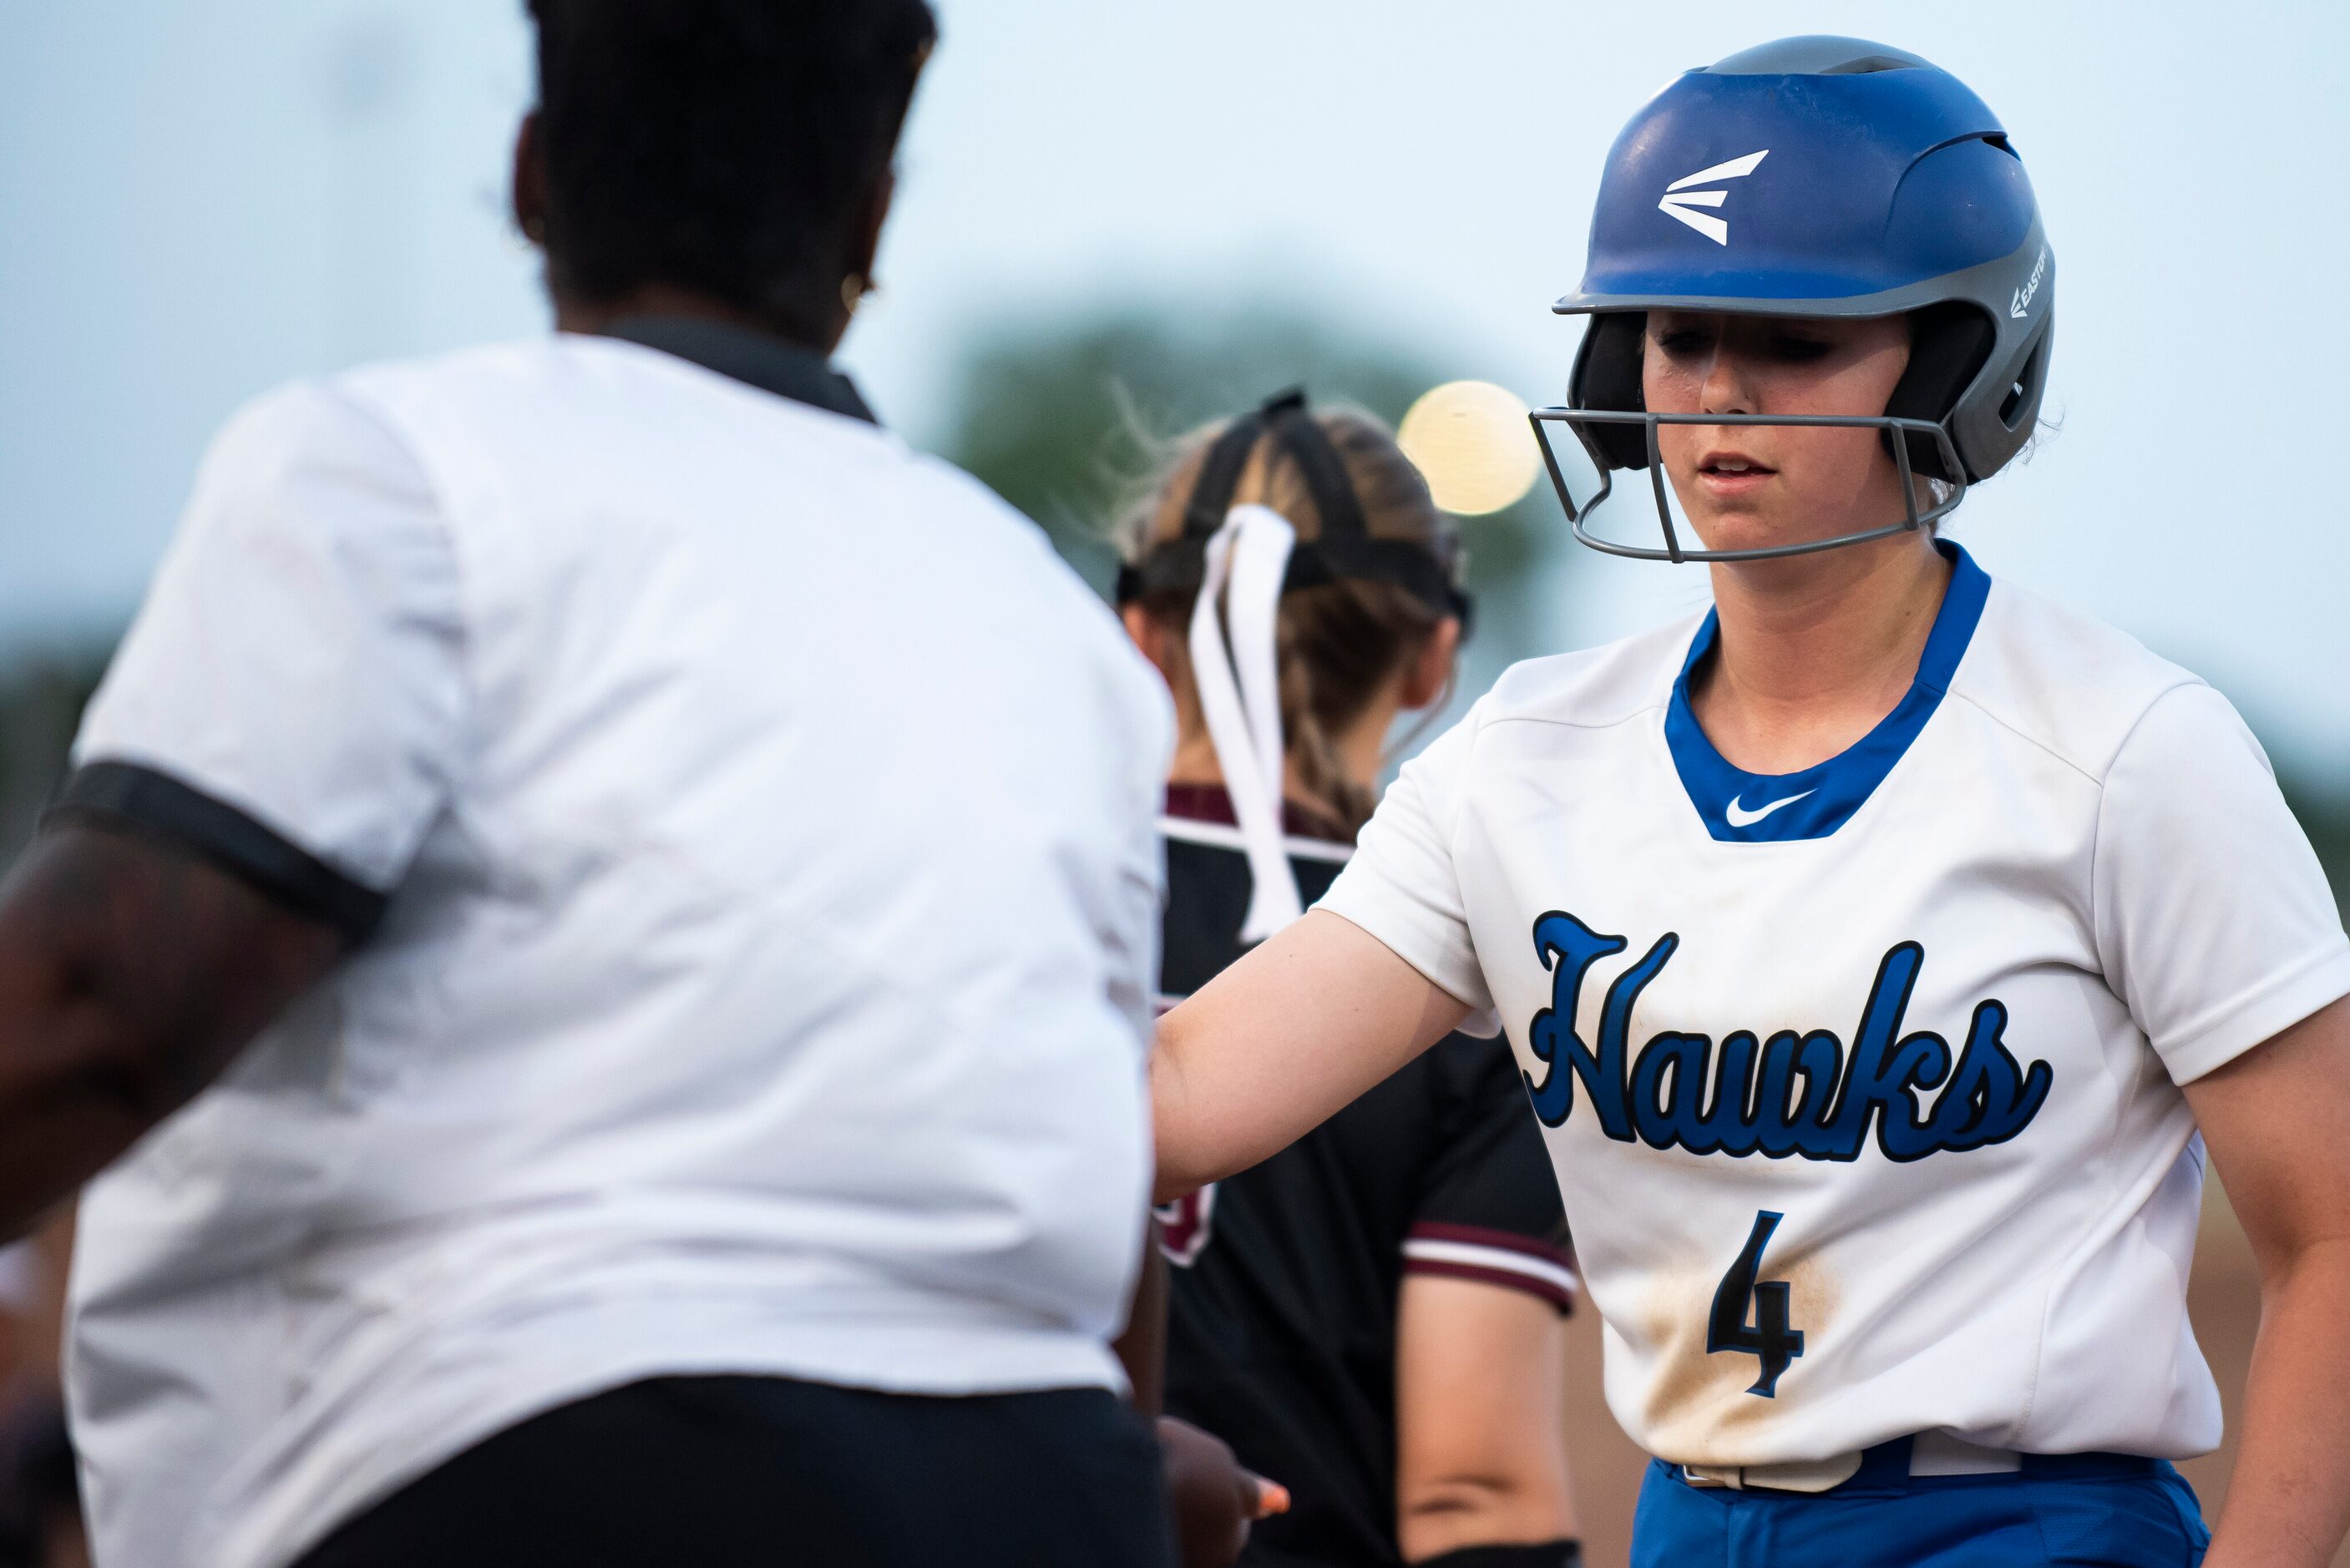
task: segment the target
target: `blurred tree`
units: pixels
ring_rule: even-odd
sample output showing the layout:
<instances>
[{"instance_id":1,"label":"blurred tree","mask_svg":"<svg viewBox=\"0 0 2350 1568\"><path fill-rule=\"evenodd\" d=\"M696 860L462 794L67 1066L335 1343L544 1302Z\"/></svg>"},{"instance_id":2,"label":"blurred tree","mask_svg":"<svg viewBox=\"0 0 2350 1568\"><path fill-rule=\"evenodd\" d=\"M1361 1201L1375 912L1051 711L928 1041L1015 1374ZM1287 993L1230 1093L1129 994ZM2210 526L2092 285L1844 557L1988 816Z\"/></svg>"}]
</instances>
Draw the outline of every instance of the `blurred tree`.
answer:
<instances>
[{"instance_id":1,"label":"blurred tree","mask_svg":"<svg viewBox=\"0 0 2350 1568\"><path fill-rule=\"evenodd\" d=\"M2286 798L2309 836L2330 879L2338 906L2344 910L2345 920L2350 920L2350 797L2338 789L2322 792L2314 780L2286 772L2280 776Z\"/></svg>"},{"instance_id":2,"label":"blurred tree","mask_svg":"<svg viewBox=\"0 0 2350 1568\"><path fill-rule=\"evenodd\" d=\"M1137 303L1083 320L1051 311L991 329L966 358L955 399L956 416L941 450L1037 522L1073 566L1106 595L1116 572L1117 552L1110 532L1124 504L1149 484L1166 444L1203 423L1230 416L1291 385L1303 385L1317 401L1351 401L1394 425L1419 394L1443 379L1479 374L1477 367L1433 364L1428 357L1344 331L1303 312L1269 306L1235 308ZM1480 687L1510 660L1547 648L1534 639L1541 575L1561 569L1567 530L1545 483L1512 509L1464 521L1468 584L1480 603L1470 667Z\"/></svg>"},{"instance_id":3,"label":"blurred tree","mask_svg":"<svg viewBox=\"0 0 2350 1568\"><path fill-rule=\"evenodd\" d=\"M38 815L63 774L68 748L80 715L103 670L108 654L103 649L29 658L0 673L0 869L5 867L33 832Z\"/></svg>"}]
</instances>

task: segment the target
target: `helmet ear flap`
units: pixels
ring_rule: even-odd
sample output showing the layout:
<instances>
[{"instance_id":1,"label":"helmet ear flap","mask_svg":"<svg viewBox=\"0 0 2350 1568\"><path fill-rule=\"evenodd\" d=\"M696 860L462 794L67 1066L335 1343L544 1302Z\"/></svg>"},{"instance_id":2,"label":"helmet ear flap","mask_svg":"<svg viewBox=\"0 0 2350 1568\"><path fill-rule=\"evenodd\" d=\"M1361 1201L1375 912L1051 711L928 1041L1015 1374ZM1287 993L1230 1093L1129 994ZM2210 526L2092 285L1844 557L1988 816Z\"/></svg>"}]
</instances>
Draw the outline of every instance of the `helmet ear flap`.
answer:
<instances>
[{"instance_id":1,"label":"helmet ear flap","mask_svg":"<svg viewBox=\"0 0 2350 1568\"><path fill-rule=\"evenodd\" d=\"M1969 408L1962 408L1951 423L1960 455L1976 479L1987 477L2010 462L2032 437L2044 393L2054 327L2053 312L2046 314L2011 348L2003 348L1997 362L1987 362L1981 376L1989 384Z\"/></svg>"},{"instance_id":2,"label":"helmet ear flap","mask_svg":"<svg viewBox=\"0 0 2350 1568\"><path fill-rule=\"evenodd\" d=\"M1642 365L1646 312L1616 312L1594 315L1581 344L1570 380L1568 405L1576 410L1645 412ZM1577 426L1579 432L1611 468L1644 470L1648 466L1648 445L1644 425L1595 422Z\"/></svg>"},{"instance_id":3,"label":"helmet ear flap","mask_svg":"<svg viewBox=\"0 0 2350 1568\"><path fill-rule=\"evenodd\" d=\"M1978 306L1959 300L1927 306L1911 314L1912 342L1908 366L1887 401L1887 415L1947 424L1960 397L1981 370L1995 342L1995 327ZM1967 476L1948 472L1939 447L1929 435L1912 431L1905 435L1910 468L1918 475L1955 483ZM1881 436L1889 455L1893 435L1888 430Z\"/></svg>"}]
</instances>

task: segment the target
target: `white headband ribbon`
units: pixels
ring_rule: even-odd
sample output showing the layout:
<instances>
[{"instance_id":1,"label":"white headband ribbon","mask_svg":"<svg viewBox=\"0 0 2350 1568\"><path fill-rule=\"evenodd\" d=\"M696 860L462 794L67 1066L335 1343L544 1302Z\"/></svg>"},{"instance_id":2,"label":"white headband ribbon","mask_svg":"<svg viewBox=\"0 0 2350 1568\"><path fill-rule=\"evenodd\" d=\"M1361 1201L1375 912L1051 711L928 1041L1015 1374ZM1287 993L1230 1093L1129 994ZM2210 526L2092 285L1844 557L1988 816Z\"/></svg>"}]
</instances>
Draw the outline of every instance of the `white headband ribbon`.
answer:
<instances>
[{"instance_id":1,"label":"white headband ribbon","mask_svg":"<svg viewBox=\"0 0 2350 1568\"><path fill-rule=\"evenodd\" d=\"M1280 710L1276 638L1278 607L1296 534L1285 518L1263 505L1248 504L1233 506L1205 546L1203 576L1189 630L1189 647L1205 725L1227 786L1251 869L1253 891L1240 937L1246 942L1261 941L1299 917L1304 909L1283 833L1285 748ZM1218 612L1219 599L1225 600L1231 652Z\"/></svg>"}]
</instances>

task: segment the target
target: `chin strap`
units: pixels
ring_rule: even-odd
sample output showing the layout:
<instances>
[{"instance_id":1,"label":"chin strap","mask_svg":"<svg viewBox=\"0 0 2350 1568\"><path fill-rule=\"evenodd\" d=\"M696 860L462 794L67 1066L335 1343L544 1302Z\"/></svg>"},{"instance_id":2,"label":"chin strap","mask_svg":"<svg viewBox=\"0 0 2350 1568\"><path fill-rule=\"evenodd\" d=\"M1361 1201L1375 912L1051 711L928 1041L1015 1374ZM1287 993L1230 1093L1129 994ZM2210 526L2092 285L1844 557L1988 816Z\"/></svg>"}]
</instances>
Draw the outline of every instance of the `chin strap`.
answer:
<instances>
[{"instance_id":1,"label":"chin strap","mask_svg":"<svg viewBox=\"0 0 2350 1568\"><path fill-rule=\"evenodd\" d=\"M1251 504L1233 506L1205 545L1202 577L1189 630L1190 654L1206 729L1227 786L1251 869L1253 889L1240 936L1244 942L1261 941L1299 917L1304 909L1283 834L1285 746L1280 710L1275 621L1296 533L1287 520L1265 506Z\"/></svg>"}]
</instances>

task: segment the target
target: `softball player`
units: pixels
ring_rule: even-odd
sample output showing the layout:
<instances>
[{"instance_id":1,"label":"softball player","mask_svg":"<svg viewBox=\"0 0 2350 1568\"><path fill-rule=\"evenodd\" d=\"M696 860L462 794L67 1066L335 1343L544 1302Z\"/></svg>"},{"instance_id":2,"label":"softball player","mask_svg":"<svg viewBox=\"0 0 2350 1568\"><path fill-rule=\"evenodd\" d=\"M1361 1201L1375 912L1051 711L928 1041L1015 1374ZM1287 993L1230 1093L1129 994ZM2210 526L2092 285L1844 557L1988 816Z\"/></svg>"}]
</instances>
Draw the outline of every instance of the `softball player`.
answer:
<instances>
[{"instance_id":1,"label":"softball player","mask_svg":"<svg viewBox=\"0 0 2350 1568\"><path fill-rule=\"evenodd\" d=\"M2210 1538L2171 1460L2218 1442L2220 1403L2184 1311L2208 1144L2263 1265L2265 1310L2235 1480L2209 1564L2322 1564L2343 1535L2350 1498L2350 949L2322 873L2250 733L2216 691L2130 640L1988 575L1934 524L2030 437L2048 369L2054 265L2019 151L1967 88L1913 55L1846 38L1773 43L1677 78L1638 114L1608 157L1583 286L1558 308L1590 317L1563 424L1606 473L1646 469L1663 527L1661 548L1601 540L1564 463L1553 467L1579 535L1621 553L1708 564L1714 609L1607 648L1519 665L1392 788L1327 897L1165 1020L1155 1068L1161 1193L1181 1192L1276 1148L1474 1012L1498 1011L1545 1130L1591 1297L1605 1320L1610 1407L1654 1456L1635 1528L1638 1564L2192 1564Z\"/></svg>"},{"instance_id":2,"label":"softball player","mask_svg":"<svg viewBox=\"0 0 2350 1568\"><path fill-rule=\"evenodd\" d=\"M1295 1507L1255 1526L1241 1563L1260 1567L1570 1568L1577 1559L1562 1428L1565 1320L1576 1287L1557 1194L1513 1062L1492 1041L1454 1037L1439 1044L1269 1160L1171 1204L1160 1214L1171 1274L1165 1407L1229 1442L1243 1465L1285 1483ZM1169 869L1160 968L1162 1006L1195 989L1331 885L1373 803L1386 740L1399 713L1443 701L1470 602L1454 583L1456 531L1388 431L1350 410L1312 411L1291 391L1191 443L1132 520L1133 562L1119 578L1123 619L1174 692L1180 735L1161 825Z\"/></svg>"}]
</instances>

